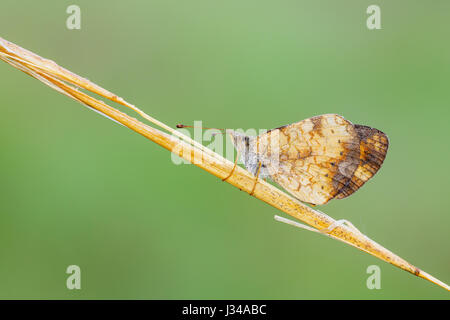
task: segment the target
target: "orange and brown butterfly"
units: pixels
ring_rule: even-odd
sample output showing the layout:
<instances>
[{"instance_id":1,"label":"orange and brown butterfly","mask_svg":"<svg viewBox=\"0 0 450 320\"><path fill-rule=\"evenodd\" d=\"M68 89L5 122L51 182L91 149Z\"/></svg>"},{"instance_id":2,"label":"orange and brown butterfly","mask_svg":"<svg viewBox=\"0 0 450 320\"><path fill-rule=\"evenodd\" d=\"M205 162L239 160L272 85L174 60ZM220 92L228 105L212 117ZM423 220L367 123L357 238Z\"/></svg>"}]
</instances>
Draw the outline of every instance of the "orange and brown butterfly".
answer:
<instances>
[{"instance_id":1,"label":"orange and brown butterfly","mask_svg":"<svg viewBox=\"0 0 450 320\"><path fill-rule=\"evenodd\" d=\"M239 154L242 162L249 171L259 178L269 178L281 186L301 201L316 205L327 203L330 199L341 199L347 197L355 192L379 170L385 158L389 143L388 138L384 133L376 129L361 125L356 125L336 114L325 114L271 130L258 136L248 136L232 130L225 131L231 135L233 143Z\"/></svg>"}]
</instances>

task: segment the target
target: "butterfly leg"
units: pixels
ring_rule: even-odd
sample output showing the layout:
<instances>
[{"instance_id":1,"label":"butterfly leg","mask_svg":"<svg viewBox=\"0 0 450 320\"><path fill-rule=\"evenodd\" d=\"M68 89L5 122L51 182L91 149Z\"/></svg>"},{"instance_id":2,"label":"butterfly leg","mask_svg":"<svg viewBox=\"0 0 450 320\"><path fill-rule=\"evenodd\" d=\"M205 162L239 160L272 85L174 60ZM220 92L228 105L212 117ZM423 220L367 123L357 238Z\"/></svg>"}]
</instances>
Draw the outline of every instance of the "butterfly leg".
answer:
<instances>
[{"instance_id":1,"label":"butterfly leg","mask_svg":"<svg viewBox=\"0 0 450 320\"><path fill-rule=\"evenodd\" d=\"M237 165L237 162L239 158L239 150L237 150L237 152L233 168L228 176L221 180L224 181L225 181L231 177L235 170Z\"/></svg>"},{"instance_id":2,"label":"butterfly leg","mask_svg":"<svg viewBox=\"0 0 450 320\"><path fill-rule=\"evenodd\" d=\"M350 221L343 219L333 222L333 223L329 226L327 228L320 230L323 233L330 233L337 227L344 225L348 226L351 229L356 232L361 233Z\"/></svg>"},{"instance_id":3,"label":"butterfly leg","mask_svg":"<svg viewBox=\"0 0 450 320\"><path fill-rule=\"evenodd\" d=\"M260 171L262 163L260 162L259 161L258 167L255 178L255 182L251 192L250 191L250 195L253 195L258 181L258 178Z\"/></svg>"}]
</instances>

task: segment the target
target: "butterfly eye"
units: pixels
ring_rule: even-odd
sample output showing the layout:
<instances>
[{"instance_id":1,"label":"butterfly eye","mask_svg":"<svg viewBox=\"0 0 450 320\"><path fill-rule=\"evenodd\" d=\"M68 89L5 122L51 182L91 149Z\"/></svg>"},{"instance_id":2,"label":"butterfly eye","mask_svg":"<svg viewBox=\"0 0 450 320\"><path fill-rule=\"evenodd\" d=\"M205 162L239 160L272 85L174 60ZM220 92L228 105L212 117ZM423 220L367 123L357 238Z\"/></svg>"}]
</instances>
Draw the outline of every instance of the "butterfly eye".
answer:
<instances>
[{"instance_id":1,"label":"butterfly eye","mask_svg":"<svg viewBox=\"0 0 450 320\"><path fill-rule=\"evenodd\" d=\"M249 138L247 135L245 138L245 144L248 149L249 146Z\"/></svg>"}]
</instances>

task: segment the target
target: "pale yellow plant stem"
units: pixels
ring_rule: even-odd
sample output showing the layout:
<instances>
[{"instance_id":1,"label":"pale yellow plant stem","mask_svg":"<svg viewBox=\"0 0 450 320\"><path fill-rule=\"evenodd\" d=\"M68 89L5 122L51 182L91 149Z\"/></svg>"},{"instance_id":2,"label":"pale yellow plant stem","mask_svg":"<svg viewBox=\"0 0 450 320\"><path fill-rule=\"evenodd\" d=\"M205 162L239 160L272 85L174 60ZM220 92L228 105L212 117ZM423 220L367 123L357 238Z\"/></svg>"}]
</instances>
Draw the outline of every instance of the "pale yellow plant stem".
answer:
<instances>
[{"instance_id":1,"label":"pale yellow plant stem","mask_svg":"<svg viewBox=\"0 0 450 320\"><path fill-rule=\"evenodd\" d=\"M0 59L41 81L61 93L91 108L113 120L131 129L221 179L226 178L233 168L234 163L226 159L200 144L147 114L133 105L114 94L87 80L61 67L52 61L43 58L4 39L0 38ZM336 221L327 215L311 208L279 189L264 181L259 180L255 188L253 196L320 231L334 225ZM449 291L448 285L419 269L364 235L355 228L350 228L344 225L338 225L329 232L329 236L344 242L411 273L432 282ZM79 87L127 107L133 110L152 123L169 132L171 135L149 126L77 89ZM226 181L232 185L250 194L254 186L255 178L251 173L238 166ZM277 218L280 221L294 225L294 222L290 222Z\"/></svg>"}]
</instances>

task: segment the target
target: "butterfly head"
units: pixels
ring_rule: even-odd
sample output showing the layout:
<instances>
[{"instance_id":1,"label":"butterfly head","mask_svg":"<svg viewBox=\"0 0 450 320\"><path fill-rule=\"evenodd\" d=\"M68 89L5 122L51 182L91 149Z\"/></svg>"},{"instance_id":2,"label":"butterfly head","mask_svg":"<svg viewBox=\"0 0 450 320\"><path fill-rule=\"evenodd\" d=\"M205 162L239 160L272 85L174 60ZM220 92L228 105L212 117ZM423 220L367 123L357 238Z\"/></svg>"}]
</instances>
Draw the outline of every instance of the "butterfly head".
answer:
<instances>
[{"instance_id":1,"label":"butterfly head","mask_svg":"<svg viewBox=\"0 0 450 320\"><path fill-rule=\"evenodd\" d=\"M257 137L255 136L249 136L239 132L232 130L228 129L227 132L231 137L232 142L238 153L242 162L249 172L255 175L257 171L259 164L260 158L256 152L255 144ZM261 170L260 177L266 177L267 175L264 170Z\"/></svg>"},{"instance_id":2,"label":"butterfly head","mask_svg":"<svg viewBox=\"0 0 450 320\"><path fill-rule=\"evenodd\" d=\"M242 156L248 155L251 149L251 146L254 142L254 137L249 136L239 132L229 129L226 132L230 135L231 139L232 142L234 146Z\"/></svg>"}]
</instances>

